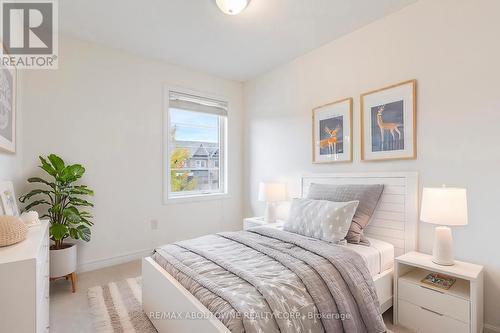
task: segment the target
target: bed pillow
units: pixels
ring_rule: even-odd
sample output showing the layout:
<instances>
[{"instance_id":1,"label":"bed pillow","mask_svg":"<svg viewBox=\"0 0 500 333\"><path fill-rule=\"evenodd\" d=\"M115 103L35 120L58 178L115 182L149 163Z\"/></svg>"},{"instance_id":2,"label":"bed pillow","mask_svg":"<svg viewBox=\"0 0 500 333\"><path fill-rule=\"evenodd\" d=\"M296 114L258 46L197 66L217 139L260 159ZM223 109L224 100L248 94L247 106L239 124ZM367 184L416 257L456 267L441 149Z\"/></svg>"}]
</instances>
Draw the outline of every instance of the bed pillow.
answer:
<instances>
[{"instance_id":1,"label":"bed pillow","mask_svg":"<svg viewBox=\"0 0 500 333\"><path fill-rule=\"evenodd\" d=\"M342 202L333 202L324 200L294 199L291 205L289 217L287 221L284 225L284 230L309 237L315 238L334 243L344 242L352 220L359 202L358 201Z\"/></svg>"},{"instance_id":2,"label":"bed pillow","mask_svg":"<svg viewBox=\"0 0 500 333\"><path fill-rule=\"evenodd\" d=\"M360 185L356 184L346 185L318 184L312 183L309 188L307 199L326 200L337 202L344 202L358 200L359 204L346 237L346 239L349 243L369 245L369 242L363 234L363 229L368 225L384 189L384 185L380 184L370 185Z\"/></svg>"}]
</instances>

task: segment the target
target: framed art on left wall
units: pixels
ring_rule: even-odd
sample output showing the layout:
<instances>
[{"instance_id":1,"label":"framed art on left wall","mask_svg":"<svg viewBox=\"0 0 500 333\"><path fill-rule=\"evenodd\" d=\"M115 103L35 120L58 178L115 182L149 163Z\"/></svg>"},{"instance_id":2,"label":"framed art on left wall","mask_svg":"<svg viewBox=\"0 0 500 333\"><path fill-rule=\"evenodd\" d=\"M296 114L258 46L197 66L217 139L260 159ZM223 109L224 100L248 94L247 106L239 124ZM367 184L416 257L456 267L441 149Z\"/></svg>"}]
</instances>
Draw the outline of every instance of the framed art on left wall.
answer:
<instances>
[{"instance_id":1,"label":"framed art on left wall","mask_svg":"<svg viewBox=\"0 0 500 333\"><path fill-rule=\"evenodd\" d=\"M11 68L0 66L0 151L5 151L15 153L16 149L16 89L17 85L16 70Z\"/></svg>"},{"instance_id":2,"label":"framed art on left wall","mask_svg":"<svg viewBox=\"0 0 500 333\"><path fill-rule=\"evenodd\" d=\"M312 117L313 127L312 131L313 135L313 163L351 162L352 160L352 98L348 98L323 105L313 109L313 113Z\"/></svg>"}]
</instances>

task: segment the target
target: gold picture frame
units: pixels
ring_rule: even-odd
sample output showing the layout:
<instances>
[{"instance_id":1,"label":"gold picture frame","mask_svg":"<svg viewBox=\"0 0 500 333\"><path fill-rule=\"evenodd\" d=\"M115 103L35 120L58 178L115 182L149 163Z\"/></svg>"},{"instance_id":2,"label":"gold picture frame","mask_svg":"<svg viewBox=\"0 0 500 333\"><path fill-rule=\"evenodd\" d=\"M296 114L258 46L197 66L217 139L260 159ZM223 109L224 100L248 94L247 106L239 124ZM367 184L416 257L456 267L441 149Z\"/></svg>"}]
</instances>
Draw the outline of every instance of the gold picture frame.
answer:
<instances>
[{"instance_id":1,"label":"gold picture frame","mask_svg":"<svg viewBox=\"0 0 500 333\"><path fill-rule=\"evenodd\" d=\"M353 126L353 98L349 97L329 103L317 107L312 110L312 163L348 163L352 162L353 148L352 140Z\"/></svg>"},{"instance_id":2,"label":"gold picture frame","mask_svg":"<svg viewBox=\"0 0 500 333\"><path fill-rule=\"evenodd\" d=\"M361 161L370 161L405 160L417 158L417 112L416 91L417 81L413 79L361 94L360 101Z\"/></svg>"}]
</instances>

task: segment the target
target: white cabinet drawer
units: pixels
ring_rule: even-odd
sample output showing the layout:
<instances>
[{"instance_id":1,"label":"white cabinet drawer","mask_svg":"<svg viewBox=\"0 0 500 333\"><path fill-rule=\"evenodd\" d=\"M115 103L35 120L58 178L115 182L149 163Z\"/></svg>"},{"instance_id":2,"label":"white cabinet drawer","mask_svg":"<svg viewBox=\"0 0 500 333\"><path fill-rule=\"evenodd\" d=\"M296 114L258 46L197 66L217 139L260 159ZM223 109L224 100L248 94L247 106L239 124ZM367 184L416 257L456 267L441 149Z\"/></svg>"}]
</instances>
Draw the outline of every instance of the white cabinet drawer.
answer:
<instances>
[{"instance_id":1,"label":"white cabinet drawer","mask_svg":"<svg viewBox=\"0 0 500 333\"><path fill-rule=\"evenodd\" d=\"M49 252L49 247L50 245L48 236L45 236L41 243L40 247L37 254L37 263L43 264L48 256Z\"/></svg>"},{"instance_id":2,"label":"white cabinet drawer","mask_svg":"<svg viewBox=\"0 0 500 333\"><path fill-rule=\"evenodd\" d=\"M469 324L456 320L445 315L435 313L430 310L421 307L410 303L402 299L398 299L398 319L400 324L418 333L442 333L446 332L461 333L469 333Z\"/></svg>"},{"instance_id":3,"label":"white cabinet drawer","mask_svg":"<svg viewBox=\"0 0 500 333\"><path fill-rule=\"evenodd\" d=\"M41 221L39 226L29 227L27 239L16 245L15 252L10 248L0 248L0 256L2 260L0 267L0 285L5 287L0 289L0 332L48 333L49 317L49 281L48 277L49 271L49 256L48 221Z\"/></svg>"},{"instance_id":4,"label":"white cabinet drawer","mask_svg":"<svg viewBox=\"0 0 500 333\"><path fill-rule=\"evenodd\" d=\"M398 282L398 299L402 299L419 306L447 316L466 323L469 323L470 319L470 304L469 300L447 294L442 292L436 291L400 278Z\"/></svg>"},{"instance_id":5,"label":"white cabinet drawer","mask_svg":"<svg viewBox=\"0 0 500 333\"><path fill-rule=\"evenodd\" d=\"M43 287L45 284L49 279L49 273L50 275L49 268L49 260L47 256L44 263L39 265L37 268L36 280L37 292L43 292Z\"/></svg>"},{"instance_id":6,"label":"white cabinet drawer","mask_svg":"<svg viewBox=\"0 0 500 333\"><path fill-rule=\"evenodd\" d=\"M48 278L44 280L44 284L41 289L41 294L38 300L36 310L37 328L37 332L48 332L49 326L49 319L50 297L50 289L49 280Z\"/></svg>"},{"instance_id":7,"label":"white cabinet drawer","mask_svg":"<svg viewBox=\"0 0 500 333\"><path fill-rule=\"evenodd\" d=\"M39 299L45 295L43 295L45 286L48 282L49 278L49 246L48 237L45 237L41 247L37 255L36 262L37 271L36 274L36 281L37 299Z\"/></svg>"},{"instance_id":8,"label":"white cabinet drawer","mask_svg":"<svg viewBox=\"0 0 500 333\"><path fill-rule=\"evenodd\" d=\"M37 332L49 332L49 311L50 305L48 281L47 282L47 286L45 286L45 291L43 295L38 302L36 311L37 321Z\"/></svg>"}]
</instances>

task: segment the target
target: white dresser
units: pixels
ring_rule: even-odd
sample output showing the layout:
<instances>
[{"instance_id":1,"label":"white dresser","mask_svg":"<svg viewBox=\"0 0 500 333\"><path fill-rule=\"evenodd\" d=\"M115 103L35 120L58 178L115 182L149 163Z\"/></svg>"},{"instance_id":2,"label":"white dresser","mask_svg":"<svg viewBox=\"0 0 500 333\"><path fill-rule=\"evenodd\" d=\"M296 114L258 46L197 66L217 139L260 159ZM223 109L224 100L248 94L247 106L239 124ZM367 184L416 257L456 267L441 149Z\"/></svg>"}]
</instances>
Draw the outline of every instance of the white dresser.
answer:
<instances>
[{"instance_id":1,"label":"white dresser","mask_svg":"<svg viewBox=\"0 0 500 333\"><path fill-rule=\"evenodd\" d=\"M0 333L32 333L49 332L49 254L48 221L42 221L41 225L29 228L27 239L17 244L7 247L0 247Z\"/></svg>"}]
</instances>

